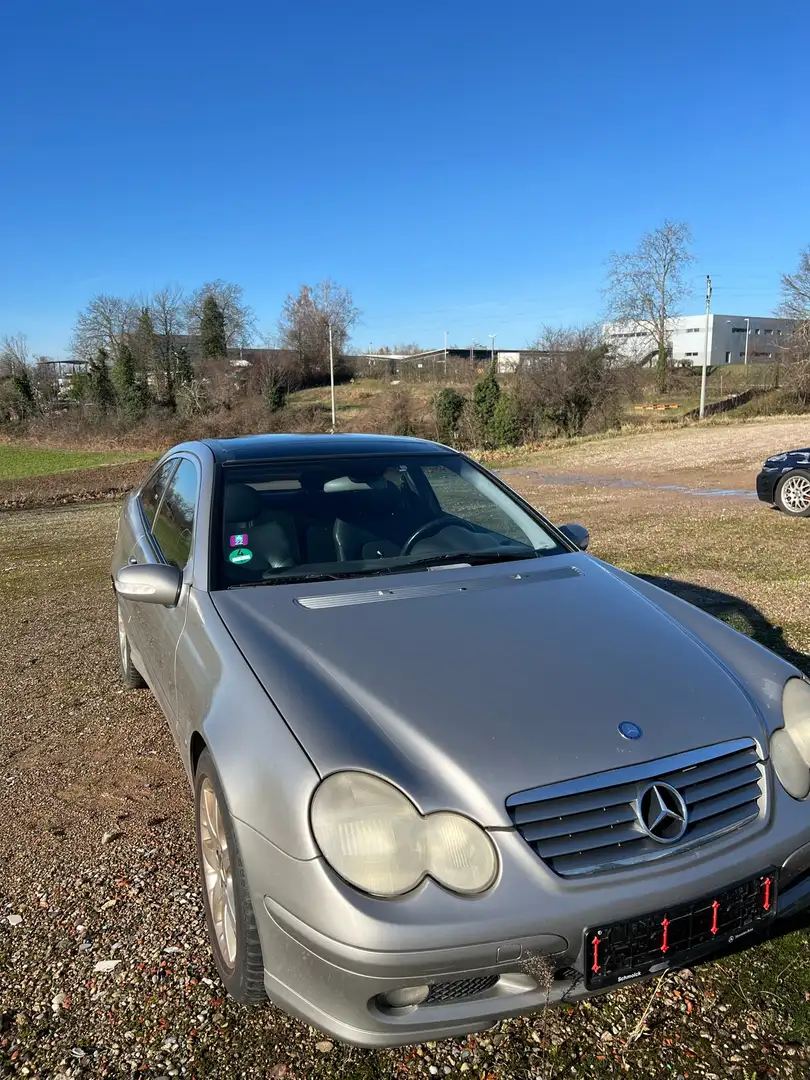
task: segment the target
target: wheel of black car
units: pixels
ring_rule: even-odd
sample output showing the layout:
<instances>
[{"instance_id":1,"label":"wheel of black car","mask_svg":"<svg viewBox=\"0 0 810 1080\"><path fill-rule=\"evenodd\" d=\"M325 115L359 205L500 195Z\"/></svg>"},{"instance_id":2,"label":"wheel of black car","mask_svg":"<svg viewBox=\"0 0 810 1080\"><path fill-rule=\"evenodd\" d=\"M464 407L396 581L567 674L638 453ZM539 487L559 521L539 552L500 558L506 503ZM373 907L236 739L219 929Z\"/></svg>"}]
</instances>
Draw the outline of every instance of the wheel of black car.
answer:
<instances>
[{"instance_id":1,"label":"wheel of black car","mask_svg":"<svg viewBox=\"0 0 810 1080\"><path fill-rule=\"evenodd\" d=\"M140 673L134 665L132 659L130 646L120 605L117 605L118 652L121 682L127 689L138 689L143 688L147 685Z\"/></svg>"},{"instance_id":2,"label":"wheel of black car","mask_svg":"<svg viewBox=\"0 0 810 1080\"><path fill-rule=\"evenodd\" d=\"M263 978L263 959L252 906L234 830L219 779L207 749L199 759L195 779L196 834L206 922L216 965L227 992L239 1002L248 1003L266 1000Z\"/></svg>"},{"instance_id":3,"label":"wheel of black car","mask_svg":"<svg viewBox=\"0 0 810 1080\"><path fill-rule=\"evenodd\" d=\"M776 503L782 511L790 516L801 517L810 516L810 472L795 470L783 477L779 483L776 493Z\"/></svg>"}]
</instances>

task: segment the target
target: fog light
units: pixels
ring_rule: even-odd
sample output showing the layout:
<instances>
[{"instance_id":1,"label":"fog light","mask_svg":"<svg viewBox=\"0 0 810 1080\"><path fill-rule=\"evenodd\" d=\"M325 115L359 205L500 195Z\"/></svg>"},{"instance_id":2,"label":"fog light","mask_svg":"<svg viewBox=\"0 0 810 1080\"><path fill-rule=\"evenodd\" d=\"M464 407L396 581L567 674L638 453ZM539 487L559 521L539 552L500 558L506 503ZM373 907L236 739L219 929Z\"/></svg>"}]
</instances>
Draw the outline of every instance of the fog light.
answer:
<instances>
[{"instance_id":1,"label":"fog light","mask_svg":"<svg viewBox=\"0 0 810 1080\"><path fill-rule=\"evenodd\" d=\"M417 985L419 986L404 987L389 991L379 996L381 1004L389 1008L404 1008L418 1005L424 1002L429 995L430 989L428 985Z\"/></svg>"}]
</instances>

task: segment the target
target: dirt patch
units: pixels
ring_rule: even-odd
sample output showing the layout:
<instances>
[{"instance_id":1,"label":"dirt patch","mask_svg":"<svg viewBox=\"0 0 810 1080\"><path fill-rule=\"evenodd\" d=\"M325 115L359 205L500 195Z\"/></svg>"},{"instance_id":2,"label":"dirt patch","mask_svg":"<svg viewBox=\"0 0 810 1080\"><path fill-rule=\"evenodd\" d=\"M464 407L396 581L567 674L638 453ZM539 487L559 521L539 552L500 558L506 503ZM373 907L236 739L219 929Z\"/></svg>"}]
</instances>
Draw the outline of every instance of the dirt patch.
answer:
<instances>
[{"instance_id":1,"label":"dirt patch","mask_svg":"<svg viewBox=\"0 0 810 1080\"><path fill-rule=\"evenodd\" d=\"M141 481L148 471L152 462L146 460L128 463L73 470L47 475L0 481L0 510L28 509L121 497Z\"/></svg>"}]
</instances>

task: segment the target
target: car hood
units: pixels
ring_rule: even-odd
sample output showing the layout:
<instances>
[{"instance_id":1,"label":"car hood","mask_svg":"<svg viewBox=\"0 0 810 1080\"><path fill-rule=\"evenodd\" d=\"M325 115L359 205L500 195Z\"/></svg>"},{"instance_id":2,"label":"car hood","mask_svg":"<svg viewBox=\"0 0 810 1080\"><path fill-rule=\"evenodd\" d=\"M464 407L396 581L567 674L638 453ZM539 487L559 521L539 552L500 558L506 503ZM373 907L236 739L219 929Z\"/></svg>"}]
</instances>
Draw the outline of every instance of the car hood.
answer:
<instances>
[{"instance_id":1,"label":"car hood","mask_svg":"<svg viewBox=\"0 0 810 1080\"><path fill-rule=\"evenodd\" d=\"M795 464L798 462L806 464L810 461L810 447L803 449L796 449L782 452L772 455L766 460L766 464L778 465L783 464Z\"/></svg>"},{"instance_id":2,"label":"car hood","mask_svg":"<svg viewBox=\"0 0 810 1080\"><path fill-rule=\"evenodd\" d=\"M241 588L212 594L216 607L255 674L322 775L344 768L370 769L399 783L424 811L450 806L467 812L489 825L507 825L504 799L513 792L747 735L764 741L763 721L746 693L710 649L647 598L590 556L573 554L533 561L313 584ZM617 731L622 720L640 725L644 737L630 742Z\"/></svg>"}]
</instances>

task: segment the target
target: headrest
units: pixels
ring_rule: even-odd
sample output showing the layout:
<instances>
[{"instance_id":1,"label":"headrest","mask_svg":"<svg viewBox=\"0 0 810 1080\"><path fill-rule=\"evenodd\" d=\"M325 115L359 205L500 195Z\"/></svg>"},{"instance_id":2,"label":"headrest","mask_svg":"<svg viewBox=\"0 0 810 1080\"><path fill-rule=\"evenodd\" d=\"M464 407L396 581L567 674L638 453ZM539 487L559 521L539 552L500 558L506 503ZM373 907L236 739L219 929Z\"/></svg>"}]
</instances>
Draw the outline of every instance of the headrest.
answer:
<instances>
[{"instance_id":1,"label":"headrest","mask_svg":"<svg viewBox=\"0 0 810 1080\"><path fill-rule=\"evenodd\" d=\"M252 521L260 515L263 507L262 499L255 489L246 484L239 483L226 485L224 500L224 521L229 522L245 522Z\"/></svg>"}]
</instances>

